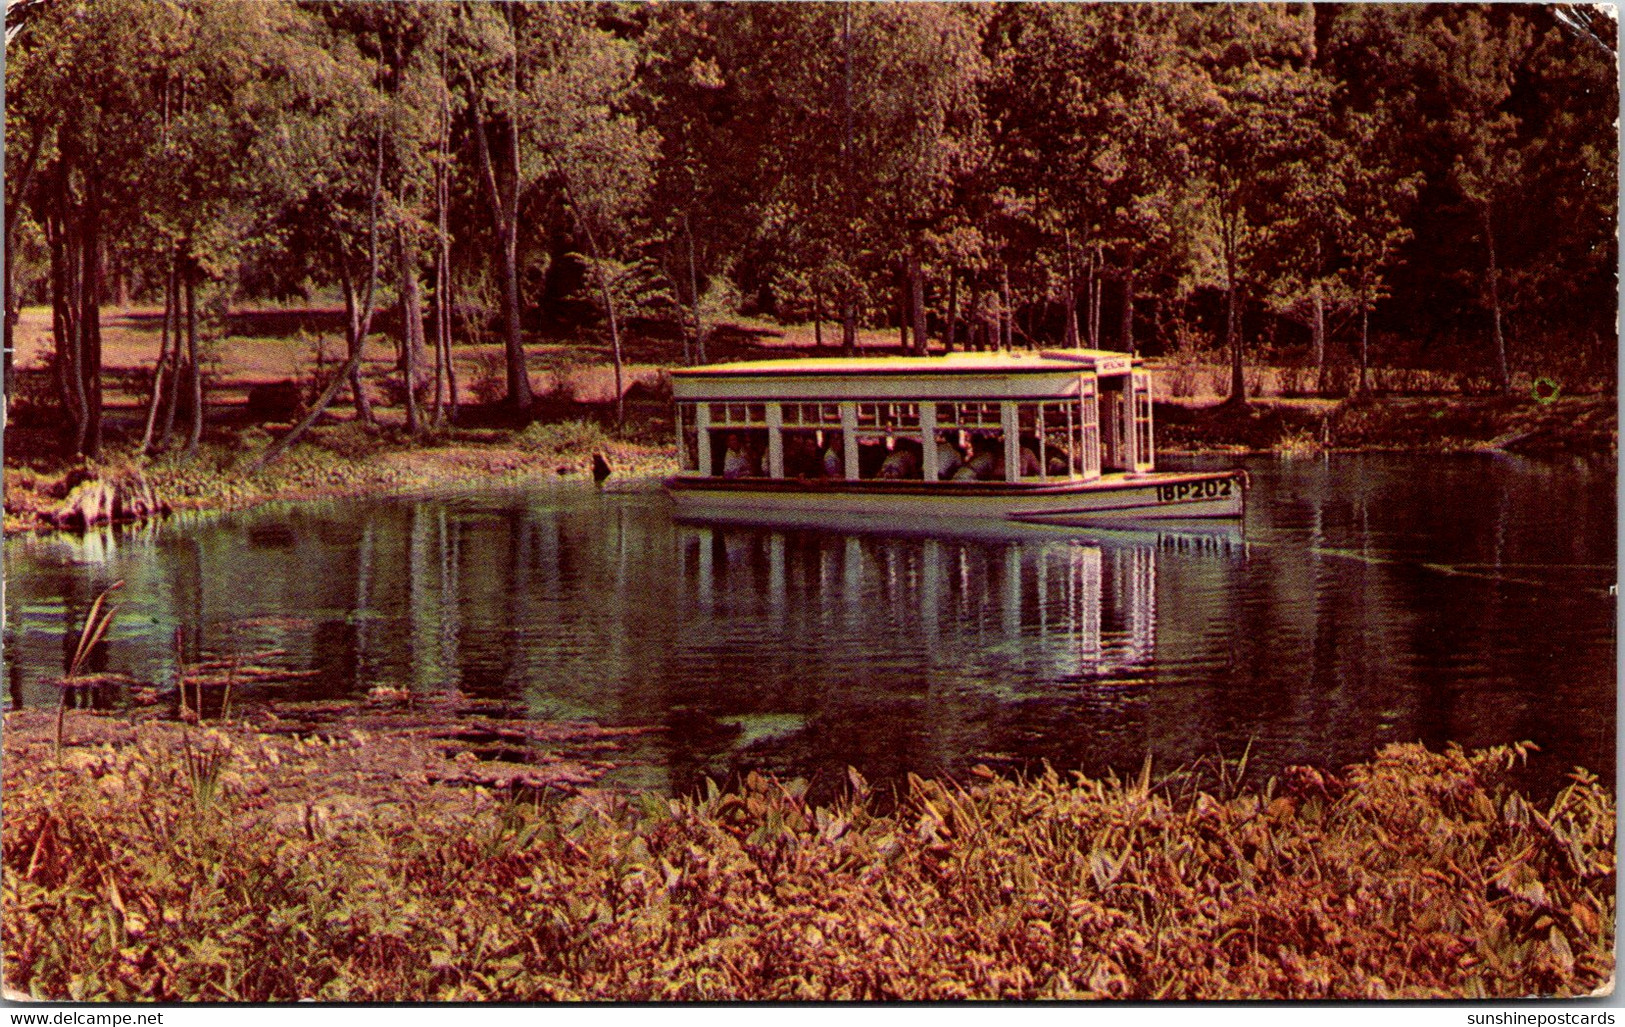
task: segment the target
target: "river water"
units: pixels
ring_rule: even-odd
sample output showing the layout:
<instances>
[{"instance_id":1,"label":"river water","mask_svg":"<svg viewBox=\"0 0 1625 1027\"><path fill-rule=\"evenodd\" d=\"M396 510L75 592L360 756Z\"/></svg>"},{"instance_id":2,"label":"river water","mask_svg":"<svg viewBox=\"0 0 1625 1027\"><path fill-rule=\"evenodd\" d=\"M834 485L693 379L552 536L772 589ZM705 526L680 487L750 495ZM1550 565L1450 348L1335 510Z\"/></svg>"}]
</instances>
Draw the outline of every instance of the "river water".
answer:
<instances>
[{"instance_id":1,"label":"river water","mask_svg":"<svg viewBox=\"0 0 1625 1027\"><path fill-rule=\"evenodd\" d=\"M662 727L631 742L618 782L678 792L755 769L811 778L816 794L838 790L850 764L875 782L993 768L1137 772L1147 754L1163 769L1247 751L1255 775L1295 764L1341 767L1394 740L1477 746L1524 740L1538 744L1527 783L1549 793L1575 764L1614 776L1616 511L1614 467L1487 456L1339 456L1241 461L1254 481L1244 526L1221 533L960 535L913 531L818 531L674 524L666 497L648 482L598 489L578 483L431 498L284 504L115 532L14 538L5 542L5 657L10 707L53 704L71 635L100 589L123 579L120 610L97 667L162 684L173 678L177 628L184 655L283 648L281 662L320 673L301 682L251 689L238 700L362 696L377 684L503 700L527 716Z\"/></svg>"}]
</instances>

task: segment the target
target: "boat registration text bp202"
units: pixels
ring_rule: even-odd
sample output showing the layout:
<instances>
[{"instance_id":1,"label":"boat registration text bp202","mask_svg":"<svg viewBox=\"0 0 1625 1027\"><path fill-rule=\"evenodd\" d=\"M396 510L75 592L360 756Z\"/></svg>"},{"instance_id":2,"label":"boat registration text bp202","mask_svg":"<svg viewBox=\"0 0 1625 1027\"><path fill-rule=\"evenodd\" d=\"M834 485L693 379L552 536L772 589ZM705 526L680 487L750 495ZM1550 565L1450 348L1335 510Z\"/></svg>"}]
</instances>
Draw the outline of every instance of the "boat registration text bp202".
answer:
<instances>
[{"instance_id":1,"label":"boat registration text bp202","mask_svg":"<svg viewBox=\"0 0 1625 1027\"><path fill-rule=\"evenodd\" d=\"M1229 497L1234 486L1232 479L1224 478L1160 484L1156 487L1158 503L1166 503Z\"/></svg>"}]
</instances>

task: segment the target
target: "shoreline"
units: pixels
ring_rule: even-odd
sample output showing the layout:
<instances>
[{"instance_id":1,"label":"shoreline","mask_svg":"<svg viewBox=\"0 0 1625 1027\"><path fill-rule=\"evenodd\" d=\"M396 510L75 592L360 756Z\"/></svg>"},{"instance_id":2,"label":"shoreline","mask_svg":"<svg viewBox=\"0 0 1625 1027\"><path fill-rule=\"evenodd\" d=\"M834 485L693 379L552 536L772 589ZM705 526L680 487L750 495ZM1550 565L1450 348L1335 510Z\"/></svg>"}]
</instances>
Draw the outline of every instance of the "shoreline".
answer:
<instances>
[{"instance_id":1,"label":"shoreline","mask_svg":"<svg viewBox=\"0 0 1625 1027\"><path fill-rule=\"evenodd\" d=\"M618 478L660 478L675 472L675 446L613 436L590 420L535 422L525 430L457 429L425 444L410 445L384 432L347 423L325 424L277 463L248 477L240 471L271 438L258 426L227 432L224 441L212 441L189 463L162 457L142 465L128 458L113 458L84 468L5 466L5 536L61 529L52 519L75 480L137 475L174 511L245 509L268 502L396 496L446 488L590 477L593 454L604 454ZM1617 412L1611 396L1568 398L1547 404L1507 398L1392 398L1363 401L1256 401L1239 410L1219 403L1159 402L1156 408L1159 452L1173 456L1294 456L1370 452L1430 454L1507 453L1533 457L1617 460ZM629 430L648 439L653 422L646 419Z\"/></svg>"}]
</instances>

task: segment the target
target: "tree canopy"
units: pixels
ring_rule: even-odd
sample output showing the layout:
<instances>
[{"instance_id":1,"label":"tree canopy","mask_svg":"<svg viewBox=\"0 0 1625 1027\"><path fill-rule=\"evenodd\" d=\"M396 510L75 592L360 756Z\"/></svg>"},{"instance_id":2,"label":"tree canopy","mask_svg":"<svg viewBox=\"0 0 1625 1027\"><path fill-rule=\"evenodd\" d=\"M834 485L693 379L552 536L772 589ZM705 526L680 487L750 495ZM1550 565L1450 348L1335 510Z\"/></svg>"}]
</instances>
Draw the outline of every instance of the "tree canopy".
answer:
<instances>
[{"instance_id":1,"label":"tree canopy","mask_svg":"<svg viewBox=\"0 0 1625 1027\"><path fill-rule=\"evenodd\" d=\"M539 325L566 323L608 336L619 370L627 318L669 320L672 362L700 360L721 311L841 324L850 351L859 326L894 325L911 347L1074 343L1154 353L1197 343L1224 353L1234 400L1246 398L1246 363L1296 352L1324 388L1337 355L1363 370L1375 356L1446 354L1496 388L1569 359L1612 364L1617 258L1616 23L1598 7L1558 4L1343 5L527 3L165 0L35 0L7 5L6 347L23 301L51 304L54 378L70 450L93 455L100 444L100 311L118 281L167 310L144 448L166 446L177 408L203 424L195 293L238 299L342 294L349 359L321 405L350 385L359 417L369 415L355 365L379 307L399 308L399 366L410 430L443 420L454 310L475 309L463 329L502 342L506 404L521 417L533 403L526 348Z\"/></svg>"}]
</instances>

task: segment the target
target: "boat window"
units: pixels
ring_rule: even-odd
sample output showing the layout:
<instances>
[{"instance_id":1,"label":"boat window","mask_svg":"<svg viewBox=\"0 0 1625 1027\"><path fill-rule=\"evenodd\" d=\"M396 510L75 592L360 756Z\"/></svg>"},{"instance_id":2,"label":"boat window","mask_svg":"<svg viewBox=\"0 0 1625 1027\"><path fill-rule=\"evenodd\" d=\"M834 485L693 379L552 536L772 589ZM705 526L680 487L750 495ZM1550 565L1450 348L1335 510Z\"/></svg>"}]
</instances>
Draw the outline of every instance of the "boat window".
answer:
<instances>
[{"instance_id":1,"label":"boat window","mask_svg":"<svg viewBox=\"0 0 1625 1027\"><path fill-rule=\"evenodd\" d=\"M891 434L901 431L917 431L920 427L918 403L861 402L857 404L857 426L860 432L870 432Z\"/></svg>"},{"instance_id":2,"label":"boat window","mask_svg":"<svg viewBox=\"0 0 1625 1027\"><path fill-rule=\"evenodd\" d=\"M838 403L784 403L782 407L782 422L786 427L798 426L839 429L841 425L840 408Z\"/></svg>"},{"instance_id":3,"label":"boat window","mask_svg":"<svg viewBox=\"0 0 1625 1027\"><path fill-rule=\"evenodd\" d=\"M1154 463L1152 433L1152 398L1149 375L1144 372L1134 372L1133 377L1134 459L1135 469L1143 471L1151 469Z\"/></svg>"},{"instance_id":4,"label":"boat window","mask_svg":"<svg viewBox=\"0 0 1625 1027\"><path fill-rule=\"evenodd\" d=\"M792 478L838 478L844 476L844 454L841 434L836 430L814 430L802 428L787 428L782 431L783 445L784 476Z\"/></svg>"},{"instance_id":5,"label":"boat window","mask_svg":"<svg viewBox=\"0 0 1625 1027\"><path fill-rule=\"evenodd\" d=\"M1042 424L1041 438L1043 445L1039 454L1046 477L1071 477L1081 474L1083 470L1081 427L1076 404L1069 402L1042 403L1039 411Z\"/></svg>"},{"instance_id":6,"label":"boat window","mask_svg":"<svg viewBox=\"0 0 1625 1027\"><path fill-rule=\"evenodd\" d=\"M944 428L960 428L964 429L987 428L998 429L1002 427L1001 403L996 402L940 402L936 405L938 426Z\"/></svg>"},{"instance_id":7,"label":"boat window","mask_svg":"<svg viewBox=\"0 0 1625 1027\"><path fill-rule=\"evenodd\" d=\"M887 438L872 435L858 438L858 475L860 479L920 480L923 475L923 450L918 438L905 437Z\"/></svg>"},{"instance_id":8,"label":"boat window","mask_svg":"<svg viewBox=\"0 0 1625 1027\"><path fill-rule=\"evenodd\" d=\"M710 422L712 426L766 427L766 403L710 403Z\"/></svg>"},{"instance_id":9,"label":"boat window","mask_svg":"<svg viewBox=\"0 0 1625 1027\"><path fill-rule=\"evenodd\" d=\"M1079 452L1082 458L1079 470L1085 479L1099 478L1101 468L1101 437L1099 415L1099 406L1096 380L1087 377L1081 382L1079 409Z\"/></svg>"},{"instance_id":10,"label":"boat window","mask_svg":"<svg viewBox=\"0 0 1625 1027\"><path fill-rule=\"evenodd\" d=\"M1045 477L1044 433L1045 425L1042 415L1046 404L1034 403L1018 403L1017 408L1017 426L1020 451L1018 455L1018 474L1021 479Z\"/></svg>"},{"instance_id":11,"label":"boat window","mask_svg":"<svg viewBox=\"0 0 1625 1027\"><path fill-rule=\"evenodd\" d=\"M956 481L1000 481L1005 479L1004 448L1001 431L960 431L959 437L962 441L958 448L961 461L949 477ZM939 466L944 462L939 454Z\"/></svg>"},{"instance_id":12,"label":"boat window","mask_svg":"<svg viewBox=\"0 0 1625 1027\"><path fill-rule=\"evenodd\" d=\"M768 432L764 429L741 429L710 430L710 474L727 478L759 477L767 473Z\"/></svg>"},{"instance_id":13,"label":"boat window","mask_svg":"<svg viewBox=\"0 0 1625 1027\"><path fill-rule=\"evenodd\" d=\"M1102 441L1102 468L1113 471L1132 471L1130 449L1132 442L1125 413L1129 408L1122 375L1100 379L1098 397L1100 430Z\"/></svg>"}]
</instances>

